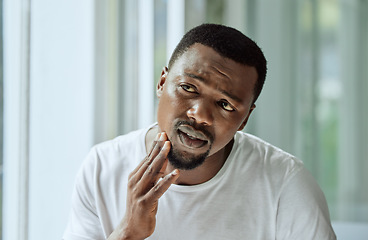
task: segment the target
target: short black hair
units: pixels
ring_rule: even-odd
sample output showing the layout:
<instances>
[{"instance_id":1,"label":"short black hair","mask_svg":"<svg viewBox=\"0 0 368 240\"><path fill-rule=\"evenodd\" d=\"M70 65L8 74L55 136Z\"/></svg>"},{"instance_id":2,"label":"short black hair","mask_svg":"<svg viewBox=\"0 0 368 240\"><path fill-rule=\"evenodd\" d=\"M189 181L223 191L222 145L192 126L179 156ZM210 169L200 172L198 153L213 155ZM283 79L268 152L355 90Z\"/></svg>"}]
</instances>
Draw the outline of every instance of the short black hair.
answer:
<instances>
[{"instance_id":1,"label":"short black hair","mask_svg":"<svg viewBox=\"0 0 368 240\"><path fill-rule=\"evenodd\" d=\"M169 61L168 68L170 69L176 60L194 44L197 43L210 47L224 57L231 59L236 62L250 66L255 67L258 75L258 78L254 90L254 96L253 103L257 100L262 90L265 81L267 70L267 62L262 51L255 42L236 29L227 26L216 24L202 24L192 29L185 34L175 49Z\"/></svg>"}]
</instances>

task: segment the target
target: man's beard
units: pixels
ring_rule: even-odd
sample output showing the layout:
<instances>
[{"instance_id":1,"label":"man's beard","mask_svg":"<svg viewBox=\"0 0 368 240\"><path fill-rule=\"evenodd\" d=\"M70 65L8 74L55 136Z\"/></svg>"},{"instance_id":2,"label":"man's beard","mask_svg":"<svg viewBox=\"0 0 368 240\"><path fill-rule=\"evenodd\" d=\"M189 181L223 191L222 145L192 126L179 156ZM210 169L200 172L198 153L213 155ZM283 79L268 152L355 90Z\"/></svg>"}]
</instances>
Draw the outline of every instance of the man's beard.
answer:
<instances>
[{"instance_id":1,"label":"man's beard","mask_svg":"<svg viewBox=\"0 0 368 240\"><path fill-rule=\"evenodd\" d=\"M178 151L172 147L171 148L168 155L168 159L172 166L175 168L182 170L190 170L202 165L209 154L211 148L210 148L204 153L197 155L193 155L186 152L183 153Z\"/></svg>"},{"instance_id":2,"label":"man's beard","mask_svg":"<svg viewBox=\"0 0 368 240\"><path fill-rule=\"evenodd\" d=\"M203 164L210 152L214 138L214 136L202 126L189 121L185 121L181 120L181 121L176 122L174 126L174 131L177 132L180 125L189 125L193 127L194 129L202 131L202 133L206 135L209 140L209 142L210 146L209 146L207 151L203 153L196 155L193 154L185 151L183 152L180 151L175 148L175 145L172 145L168 155L168 159L172 166L178 169L183 170L190 170L195 168Z\"/></svg>"}]
</instances>

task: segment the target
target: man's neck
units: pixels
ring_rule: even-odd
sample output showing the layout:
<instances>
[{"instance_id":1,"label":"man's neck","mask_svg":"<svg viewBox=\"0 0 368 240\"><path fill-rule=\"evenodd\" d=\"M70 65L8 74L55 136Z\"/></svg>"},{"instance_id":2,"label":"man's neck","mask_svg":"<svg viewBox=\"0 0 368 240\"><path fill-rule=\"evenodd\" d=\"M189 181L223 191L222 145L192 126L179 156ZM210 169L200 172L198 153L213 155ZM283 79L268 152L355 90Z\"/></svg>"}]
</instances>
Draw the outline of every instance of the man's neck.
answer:
<instances>
[{"instance_id":1,"label":"man's neck","mask_svg":"<svg viewBox=\"0 0 368 240\"><path fill-rule=\"evenodd\" d=\"M208 157L206 159L202 165L192 170L180 170L180 176L175 183L179 185L195 185L203 183L209 180L215 176L220 170L224 164L231 151L233 145L234 139L224 147L224 148ZM145 140L146 148L147 155L153 143L155 137L159 131L159 129L157 126L152 128L147 132ZM165 171L165 175L176 169L168 161L167 167Z\"/></svg>"}]
</instances>

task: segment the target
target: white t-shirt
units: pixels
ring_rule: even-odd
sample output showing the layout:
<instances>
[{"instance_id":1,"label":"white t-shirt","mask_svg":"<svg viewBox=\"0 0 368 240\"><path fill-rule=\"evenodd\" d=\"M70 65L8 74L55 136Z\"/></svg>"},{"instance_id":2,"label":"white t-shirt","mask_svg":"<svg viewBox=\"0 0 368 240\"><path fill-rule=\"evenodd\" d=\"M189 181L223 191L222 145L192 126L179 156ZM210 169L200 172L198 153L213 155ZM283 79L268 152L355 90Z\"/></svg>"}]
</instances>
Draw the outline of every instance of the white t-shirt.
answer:
<instances>
[{"instance_id":1,"label":"white t-shirt","mask_svg":"<svg viewBox=\"0 0 368 240\"><path fill-rule=\"evenodd\" d=\"M284 239L336 239L330 223L329 213L324 195L317 184L308 171L304 168L303 163L291 155L251 135L241 132L237 132L232 150L221 170L210 180L202 184L191 186L172 185L160 199L157 215L157 222L154 234L147 239L174 240L203 240L246 239L253 240ZM72 208L69 222L64 235L64 240L106 239L117 226L125 214L128 175L146 155L145 146L145 135L149 128L129 133L93 147L84 162L76 179L76 184L72 199Z\"/></svg>"}]
</instances>

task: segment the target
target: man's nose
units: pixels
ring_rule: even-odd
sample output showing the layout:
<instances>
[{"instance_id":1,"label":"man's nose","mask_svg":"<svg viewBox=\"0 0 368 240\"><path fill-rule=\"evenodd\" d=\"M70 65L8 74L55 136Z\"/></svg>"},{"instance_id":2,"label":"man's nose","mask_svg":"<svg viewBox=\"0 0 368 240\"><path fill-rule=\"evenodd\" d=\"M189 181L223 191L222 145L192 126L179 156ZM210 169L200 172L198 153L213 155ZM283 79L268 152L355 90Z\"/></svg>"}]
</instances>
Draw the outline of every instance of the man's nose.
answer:
<instances>
[{"instance_id":1,"label":"man's nose","mask_svg":"<svg viewBox=\"0 0 368 240\"><path fill-rule=\"evenodd\" d=\"M191 107L187 110L187 116L192 119L196 121L196 123L205 125L209 126L212 125L213 121L213 113L211 108L209 104L201 101L202 102L197 102Z\"/></svg>"}]
</instances>

